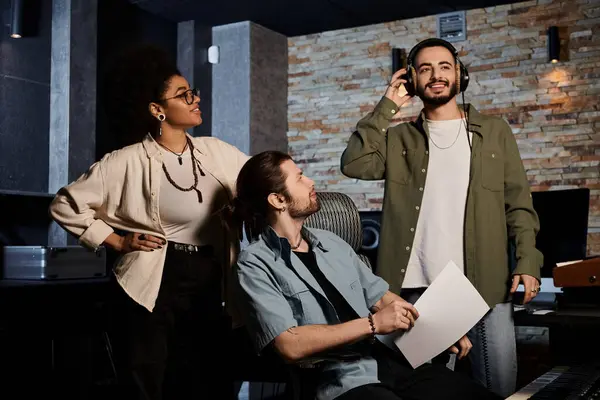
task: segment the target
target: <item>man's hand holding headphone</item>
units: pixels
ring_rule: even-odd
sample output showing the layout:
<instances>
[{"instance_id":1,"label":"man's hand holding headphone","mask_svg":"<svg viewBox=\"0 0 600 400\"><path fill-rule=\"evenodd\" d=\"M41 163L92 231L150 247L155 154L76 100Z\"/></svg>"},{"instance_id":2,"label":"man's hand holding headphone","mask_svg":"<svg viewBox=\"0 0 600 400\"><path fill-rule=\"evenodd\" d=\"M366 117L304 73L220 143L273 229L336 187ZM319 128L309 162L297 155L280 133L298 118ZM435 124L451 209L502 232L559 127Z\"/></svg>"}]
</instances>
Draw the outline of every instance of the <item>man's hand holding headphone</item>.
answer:
<instances>
[{"instance_id":1,"label":"man's hand holding headphone","mask_svg":"<svg viewBox=\"0 0 600 400\"><path fill-rule=\"evenodd\" d=\"M412 96L409 95L406 89L405 85L407 82L405 78L404 80L407 70L403 68L395 72L392 77L389 85L384 96L391 100L399 107L405 104Z\"/></svg>"}]
</instances>

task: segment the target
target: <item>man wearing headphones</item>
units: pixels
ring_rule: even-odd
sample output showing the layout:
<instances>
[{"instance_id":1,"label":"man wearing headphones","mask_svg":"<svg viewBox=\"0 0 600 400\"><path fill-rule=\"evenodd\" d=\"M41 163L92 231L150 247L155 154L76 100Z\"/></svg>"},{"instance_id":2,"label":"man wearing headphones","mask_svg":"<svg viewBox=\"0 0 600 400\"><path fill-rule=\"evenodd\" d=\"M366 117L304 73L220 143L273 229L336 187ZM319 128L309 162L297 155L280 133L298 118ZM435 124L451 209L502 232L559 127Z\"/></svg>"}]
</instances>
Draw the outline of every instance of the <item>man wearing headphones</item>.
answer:
<instances>
[{"instance_id":1,"label":"man wearing headphones","mask_svg":"<svg viewBox=\"0 0 600 400\"><path fill-rule=\"evenodd\" d=\"M390 289L413 303L451 260L460 268L492 309L467 335L473 347L469 355L473 378L505 398L514 392L516 383L516 349L511 297L521 282L524 286L526 303L538 294L543 256L535 247L535 240L539 227L538 217L532 206L531 194L516 142L508 124L502 119L481 114L471 105L458 106L457 95L467 89L469 76L454 47L443 39L426 39L413 48L408 57L408 65L394 74L384 96L372 112L359 121L341 159L341 169L346 176L366 180L386 180L377 273L390 284ZM416 121L403 123L392 127L391 123L401 107L415 94L423 101L424 108ZM514 242L516 265L511 271L508 258L509 240ZM461 340L460 347L470 346L469 340Z\"/></svg>"}]
</instances>

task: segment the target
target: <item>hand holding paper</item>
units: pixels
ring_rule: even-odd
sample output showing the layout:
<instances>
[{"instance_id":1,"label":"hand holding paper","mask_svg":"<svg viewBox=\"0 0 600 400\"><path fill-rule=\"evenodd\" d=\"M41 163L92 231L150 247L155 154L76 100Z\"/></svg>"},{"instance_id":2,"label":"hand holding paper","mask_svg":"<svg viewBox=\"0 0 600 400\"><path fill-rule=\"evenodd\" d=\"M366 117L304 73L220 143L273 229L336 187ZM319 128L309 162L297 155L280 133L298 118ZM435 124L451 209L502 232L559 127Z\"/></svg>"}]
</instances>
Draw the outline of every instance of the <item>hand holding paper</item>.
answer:
<instances>
[{"instance_id":1,"label":"hand holding paper","mask_svg":"<svg viewBox=\"0 0 600 400\"><path fill-rule=\"evenodd\" d=\"M395 332L399 330L407 330L413 327L419 315L415 307L411 303L404 301L394 301L388 304L374 315L373 318L380 334L387 334Z\"/></svg>"},{"instance_id":2,"label":"hand holding paper","mask_svg":"<svg viewBox=\"0 0 600 400\"><path fill-rule=\"evenodd\" d=\"M468 355L473 346L469 339L465 334L456 344L450 347L450 351L455 354L456 354L458 359L461 359Z\"/></svg>"},{"instance_id":3,"label":"hand holding paper","mask_svg":"<svg viewBox=\"0 0 600 400\"><path fill-rule=\"evenodd\" d=\"M454 262L450 261L414 305L419 313L419 318L414 327L397 335L392 334L394 342L412 366L416 368L451 347L475 325L488 311L489 307L467 278Z\"/></svg>"}]
</instances>

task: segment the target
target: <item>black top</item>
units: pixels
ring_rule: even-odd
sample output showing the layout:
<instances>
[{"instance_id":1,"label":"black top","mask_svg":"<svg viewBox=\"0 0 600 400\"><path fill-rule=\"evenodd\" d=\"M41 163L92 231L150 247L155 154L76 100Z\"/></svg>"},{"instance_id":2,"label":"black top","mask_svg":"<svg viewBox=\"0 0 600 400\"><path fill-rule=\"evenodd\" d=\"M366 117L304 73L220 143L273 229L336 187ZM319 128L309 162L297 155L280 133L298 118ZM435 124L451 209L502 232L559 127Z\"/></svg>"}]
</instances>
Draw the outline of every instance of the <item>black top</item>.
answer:
<instances>
[{"instance_id":1,"label":"black top","mask_svg":"<svg viewBox=\"0 0 600 400\"><path fill-rule=\"evenodd\" d=\"M312 274L323 291L328 300L331 302L339 318L340 322L347 322L351 320L359 318L358 314L356 313L335 287L327 279L317 265L316 257L311 248L307 253L299 252L294 252Z\"/></svg>"}]
</instances>

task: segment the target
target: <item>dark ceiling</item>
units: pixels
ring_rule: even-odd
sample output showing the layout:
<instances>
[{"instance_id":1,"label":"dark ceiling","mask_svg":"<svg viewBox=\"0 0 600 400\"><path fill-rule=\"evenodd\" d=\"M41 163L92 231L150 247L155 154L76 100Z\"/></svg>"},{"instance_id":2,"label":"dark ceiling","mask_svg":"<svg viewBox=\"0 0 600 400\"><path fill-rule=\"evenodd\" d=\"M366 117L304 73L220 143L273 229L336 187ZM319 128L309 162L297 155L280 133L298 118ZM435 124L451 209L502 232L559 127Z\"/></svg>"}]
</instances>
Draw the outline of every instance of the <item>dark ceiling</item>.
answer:
<instances>
[{"instance_id":1,"label":"dark ceiling","mask_svg":"<svg viewBox=\"0 0 600 400\"><path fill-rule=\"evenodd\" d=\"M378 23L432 15L453 11L474 9L517 2L513 0L454 0L450 6L451 0L292 0L232 0L226 1L208 0L128 0L145 10L176 22L193 20L208 26L216 26L236 22L249 20L287 36L294 36L373 24Z\"/></svg>"}]
</instances>

